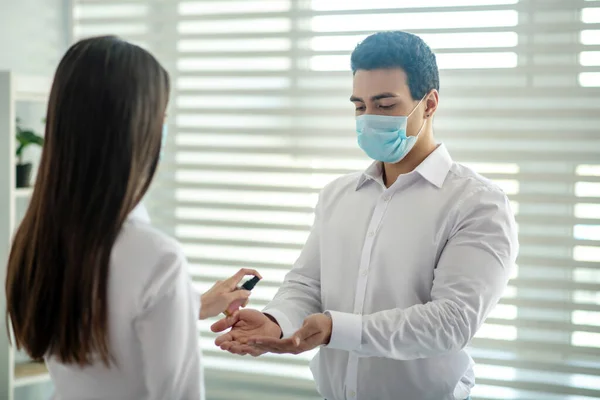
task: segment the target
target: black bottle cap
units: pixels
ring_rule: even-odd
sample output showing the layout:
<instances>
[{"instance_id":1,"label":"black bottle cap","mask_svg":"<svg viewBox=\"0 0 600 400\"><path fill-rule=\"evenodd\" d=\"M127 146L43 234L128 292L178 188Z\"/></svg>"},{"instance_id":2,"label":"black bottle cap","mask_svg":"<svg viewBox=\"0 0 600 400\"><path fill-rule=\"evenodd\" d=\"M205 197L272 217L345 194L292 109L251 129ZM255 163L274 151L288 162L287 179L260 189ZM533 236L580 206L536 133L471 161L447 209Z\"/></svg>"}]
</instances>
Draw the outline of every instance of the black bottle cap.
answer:
<instances>
[{"instance_id":1,"label":"black bottle cap","mask_svg":"<svg viewBox=\"0 0 600 400\"><path fill-rule=\"evenodd\" d=\"M242 285L242 289L246 290L251 291L260 280L261 278L254 276L254 277L246 282Z\"/></svg>"}]
</instances>

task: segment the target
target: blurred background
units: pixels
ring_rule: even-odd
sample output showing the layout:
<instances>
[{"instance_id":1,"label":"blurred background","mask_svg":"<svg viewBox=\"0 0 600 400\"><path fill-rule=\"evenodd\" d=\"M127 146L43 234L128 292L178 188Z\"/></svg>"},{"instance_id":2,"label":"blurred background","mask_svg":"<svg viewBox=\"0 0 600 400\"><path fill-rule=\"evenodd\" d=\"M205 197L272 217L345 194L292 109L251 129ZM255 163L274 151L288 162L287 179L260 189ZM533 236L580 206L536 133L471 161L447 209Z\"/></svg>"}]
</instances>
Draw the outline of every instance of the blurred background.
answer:
<instances>
[{"instance_id":1,"label":"blurred background","mask_svg":"<svg viewBox=\"0 0 600 400\"><path fill-rule=\"evenodd\" d=\"M260 309L271 299L306 241L319 189L341 174L365 168L370 162L356 145L353 106L348 100L353 85L348 56L358 42L377 30L406 30L420 35L436 52L441 73L440 105L434 126L437 137L448 146L454 158L497 182L511 198L518 222L521 245L518 266L503 299L473 341L470 351L477 363L474 399L587 400L600 398L600 0L222 0L214 1L132 0L0 0L0 138L0 197L3 252L28 200L28 188L14 188L14 117L42 135L47 91L58 61L69 45L80 38L113 33L151 50L169 70L173 82L167 148L156 180L146 202L155 225L182 241L200 291L242 267L257 268L266 278L254 290L252 306ZM200 323L208 400L291 400L318 399L307 365L313 354L237 358L215 348L209 321ZM0 399L46 399L53 389L44 368L9 350L5 336L0 342ZM36 169L40 147L30 146L23 157Z\"/></svg>"}]
</instances>

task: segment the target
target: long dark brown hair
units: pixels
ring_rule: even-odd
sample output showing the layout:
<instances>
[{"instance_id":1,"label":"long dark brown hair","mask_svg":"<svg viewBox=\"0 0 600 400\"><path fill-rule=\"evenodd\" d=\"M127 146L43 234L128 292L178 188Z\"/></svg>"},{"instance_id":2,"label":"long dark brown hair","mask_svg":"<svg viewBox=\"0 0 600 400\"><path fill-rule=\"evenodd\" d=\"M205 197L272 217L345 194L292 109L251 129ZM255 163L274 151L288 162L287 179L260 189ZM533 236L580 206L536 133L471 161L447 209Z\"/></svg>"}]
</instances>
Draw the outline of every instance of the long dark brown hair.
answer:
<instances>
[{"instance_id":1,"label":"long dark brown hair","mask_svg":"<svg viewBox=\"0 0 600 400\"><path fill-rule=\"evenodd\" d=\"M115 37L98 37L80 41L70 48L58 66L49 98L44 145L38 174L29 207L14 239L7 268L6 288L7 304L7 326L10 319L17 349L22 347L35 360L52 355L64 363L88 364L99 355L107 366L113 359L108 341L108 313L107 290L111 250L122 226L128 215L145 194L153 178L160 154L162 130L169 94L169 75L153 56L145 50Z\"/></svg>"}]
</instances>

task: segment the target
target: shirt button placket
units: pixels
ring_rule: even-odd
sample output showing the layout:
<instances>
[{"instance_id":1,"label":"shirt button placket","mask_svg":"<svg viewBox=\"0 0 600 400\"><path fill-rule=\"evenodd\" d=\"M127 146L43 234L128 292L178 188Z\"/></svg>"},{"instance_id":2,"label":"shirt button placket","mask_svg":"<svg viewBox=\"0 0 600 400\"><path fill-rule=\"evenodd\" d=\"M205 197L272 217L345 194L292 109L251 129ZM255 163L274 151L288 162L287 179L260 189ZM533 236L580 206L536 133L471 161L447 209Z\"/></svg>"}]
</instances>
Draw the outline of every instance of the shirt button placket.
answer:
<instances>
[{"instance_id":1,"label":"shirt button placket","mask_svg":"<svg viewBox=\"0 0 600 400\"><path fill-rule=\"evenodd\" d=\"M370 256L374 243L376 232L382 221L386 211L388 203L391 198L387 193L380 197L369 225L369 229L363 247L363 253L361 256L361 260L358 279L355 296L354 313L358 315L362 315L364 303L364 298L366 291L366 284L369 273L370 261ZM357 400L356 384L358 380L358 360L356 356L351 353L347 369L347 398L353 400Z\"/></svg>"}]
</instances>

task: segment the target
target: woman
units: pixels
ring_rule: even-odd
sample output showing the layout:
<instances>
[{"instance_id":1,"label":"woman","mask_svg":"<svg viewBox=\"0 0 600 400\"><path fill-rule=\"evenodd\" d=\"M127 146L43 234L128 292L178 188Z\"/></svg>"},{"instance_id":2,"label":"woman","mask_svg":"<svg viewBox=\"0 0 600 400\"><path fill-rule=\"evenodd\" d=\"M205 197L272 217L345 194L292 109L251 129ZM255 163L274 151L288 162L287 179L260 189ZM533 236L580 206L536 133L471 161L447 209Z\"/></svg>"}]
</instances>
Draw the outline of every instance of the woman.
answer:
<instances>
[{"instance_id":1,"label":"woman","mask_svg":"<svg viewBox=\"0 0 600 400\"><path fill-rule=\"evenodd\" d=\"M218 315L235 302L243 302L250 294L235 288L245 274L258 274L253 270L244 270L200 296L194 294L183 253L179 244L151 227L140 203L152 180L159 160L169 89L169 76L152 55L140 48L113 37L100 37L81 41L70 48L57 69L49 100L45 141L39 172L29 208L15 237L9 260L6 284L8 312L17 348L24 348L33 359L45 359L56 388L55 399L201 399L203 390L196 320Z\"/></svg>"}]
</instances>

